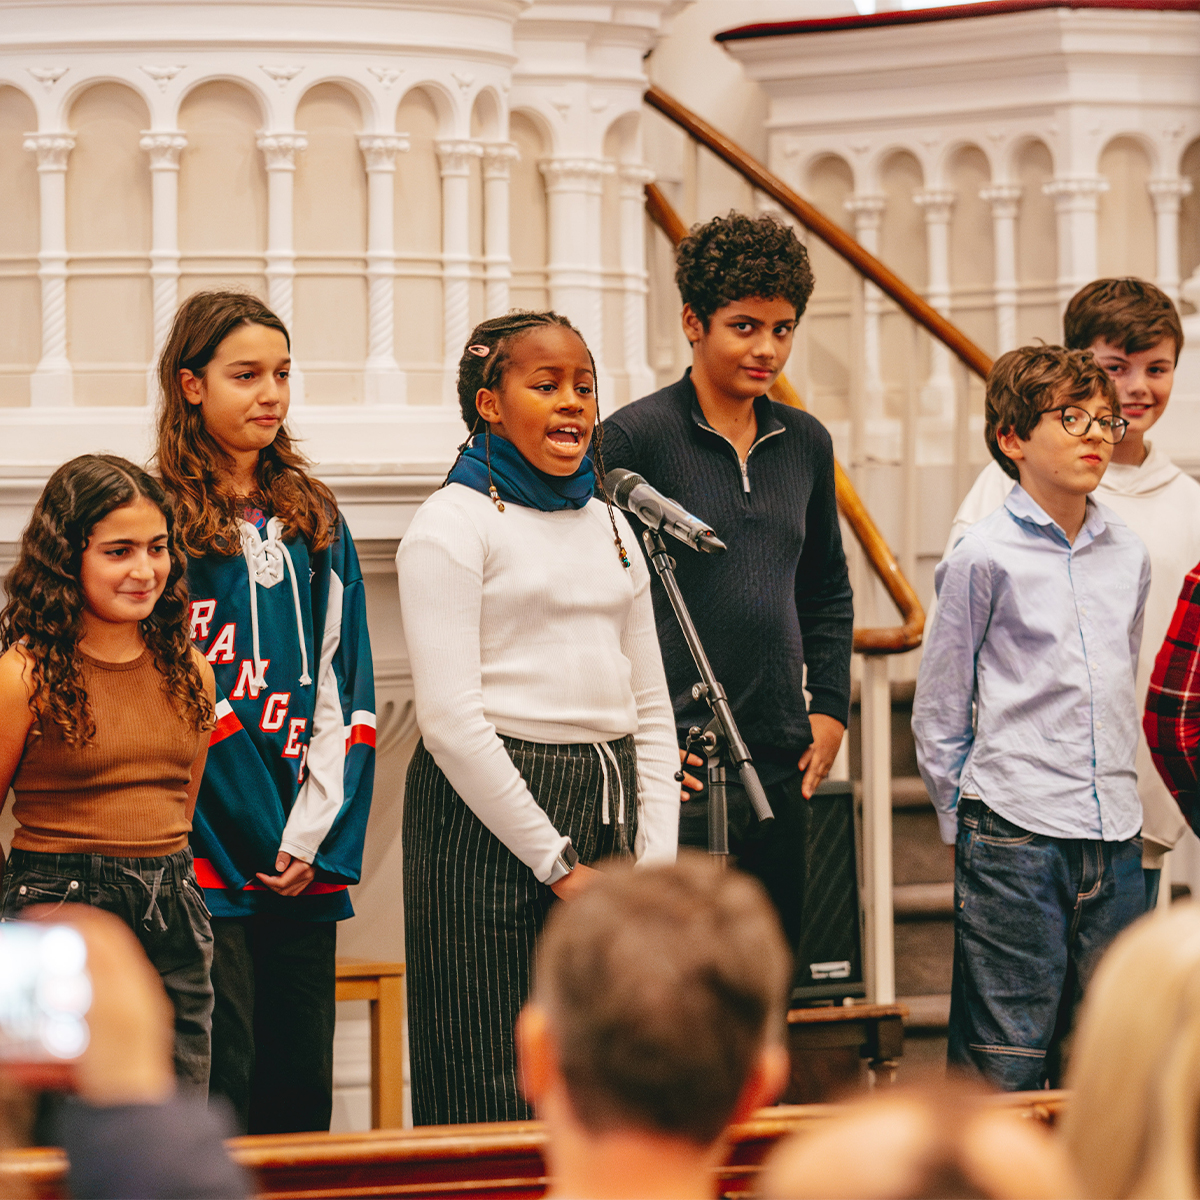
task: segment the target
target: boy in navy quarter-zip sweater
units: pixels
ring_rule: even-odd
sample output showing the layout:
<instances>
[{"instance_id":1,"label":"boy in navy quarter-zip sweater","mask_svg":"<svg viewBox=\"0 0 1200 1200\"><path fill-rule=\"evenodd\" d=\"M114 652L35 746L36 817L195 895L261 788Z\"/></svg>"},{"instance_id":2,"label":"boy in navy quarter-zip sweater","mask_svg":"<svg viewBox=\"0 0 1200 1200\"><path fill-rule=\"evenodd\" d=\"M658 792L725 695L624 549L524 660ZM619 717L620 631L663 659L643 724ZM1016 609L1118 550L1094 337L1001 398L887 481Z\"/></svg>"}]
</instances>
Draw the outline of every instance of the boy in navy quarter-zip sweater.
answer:
<instances>
[{"instance_id":1,"label":"boy in navy quarter-zip sweater","mask_svg":"<svg viewBox=\"0 0 1200 1200\"><path fill-rule=\"evenodd\" d=\"M761 879L779 910L791 946L797 947L803 922L803 838L808 798L830 769L848 721L853 608L836 507L832 442L822 425L807 413L774 403L764 394L782 370L813 285L807 253L788 227L768 216L755 219L733 212L694 229L678 249L676 278L684 303L682 323L693 352L693 365L679 381L616 412L603 423L606 466L631 469L710 524L729 549L718 557L679 550L676 575L718 679L723 685L777 817L773 826L758 827L742 788L729 782L730 850L738 866ZM690 694L699 677L664 591L655 577L653 591L657 625L681 746L690 726L709 722L707 705ZM684 785L698 793L682 807L680 843L707 848L707 805L699 781L688 776Z\"/></svg>"}]
</instances>

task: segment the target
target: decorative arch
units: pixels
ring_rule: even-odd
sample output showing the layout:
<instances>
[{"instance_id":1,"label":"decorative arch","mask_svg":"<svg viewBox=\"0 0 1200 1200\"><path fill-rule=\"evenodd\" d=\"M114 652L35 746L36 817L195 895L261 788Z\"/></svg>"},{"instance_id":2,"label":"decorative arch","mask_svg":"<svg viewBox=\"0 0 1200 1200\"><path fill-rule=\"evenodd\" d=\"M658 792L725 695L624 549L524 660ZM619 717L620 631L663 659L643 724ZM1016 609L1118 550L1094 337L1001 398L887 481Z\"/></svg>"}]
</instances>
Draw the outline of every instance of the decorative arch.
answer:
<instances>
[{"instance_id":1,"label":"decorative arch","mask_svg":"<svg viewBox=\"0 0 1200 1200\"><path fill-rule=\"evenodd\" d=\"M1160 174L1162 156L1160 146L1153 138L1138 130L1117 131L1109 137L1100 148L1096 158L1095 170L1097 174L1102 174L1100 164L1116 143L1127 142L1135 143L1145 155L1148 162L1150 178Z\"/></svg>"},{"instance_id":2,"label":"decorative arch","mask_svg":"<svg viewBox=\"0 0 1200 1200\"><path fill-rule=\"evenodd\" d=\"M1108 140L1097 160L1096 171L1108 181L1108 190L1100 194L1097 230L1097 271L1100 276L1136 276L1153 280L1158 274L1155 206L1147 186L1156 174L1157 156L1153 144L1143 136L1117 135Z\"/></svg>"},{"instance_id":3,"label":"decorative arch","mask_svg":"<svg viewBox=\"0 0 1200 1200\"><path fill-rule=\"evenodd\" d=\"M508 139L507 123L504 113L504 106L496 89L489 85L481 88L472 105L470 121L472 136L487 142L500 142Z\"/></svg>"},{"instance_id":4,"label":"decorative arch","mask_svg":"<svg viewBox=\"0 0 1200 1200\"><path fill-rule=\"evenodd\" d=\"M554 132L550 123L545 114L537 108L532 106L524 106L513 109L510 115L510 132L513 118L519 117L536 131L538 142L537 157L548 156L554 152L555 144Z\"/></svg>"},{"instance_id":5,"label":"decorative arch","mask_svg":"<svg viewBox=\"0 0 1200 1200\"><path fill-rule=\"evenodd\" d=\"M994 150L989 148L978 141L963 137L957 137L946 143L937 159L935 174L936 178L949 182L953 176L955 163L960 160L965 153L973 152L983 157L988 167L989 183L999 182L1002 177L1002 164Z\"/></svg>"},{"instance_id":6,"label":"decorative arch","mask_svg":"<svg viewBox=\"0 0 1200 1200\"><path fill-rule=\"evenodd\" d=\"M260 127L265 127L272 115L274 107L268 94L257 82L246 76L227 72L213 72L198 77L181 90L174 114L174 122L178 128L179 115L195 92L214 83L223 83L232 85L250 94L255 100L258 110L258 122Z\"/></svg>"},{"instance_id":7,"label":"decorative arch","mask_svg":"<svg viewBox=\"0 0 1200 1200\"><path fill-rule=\"evenodd\" d=\"M58 99L59 110L64 128L70 128L71 114L79 100L90 90L96 87L108 85L115 85L131 91L140 99L146 110L146 119L148 128L156 107L155 102L156 98L148 88L141 85L141 81L122 74L106 73L89 76L73 81Z\"/></svg>"},{"instance_id":8,"label":"decorative arch","mask_svg":"<svg viewBox=\"0 0 1200 1200\"><path fill-rule=\"evenodd\" d=\"M431 103L437 118L437 136L440 140L462 136L459 117L459 107L450 90L437 80L427 79L410 85L398 98L395 112L397 117L405 100L414 92L422 93ZM393 118L394 129L397 121Z\"/></svg>"},{"instance_id":9,"label":"decorative arch","mask_svg":"<svg viewBox=\"0 0 1200 1200\"><path fill-rule=\"evenodd\" d=\"M823 148L810 153L801 165L799 176L803 188L808 191L812 190L816 176L822 168L837 167L843 169L850 183L850 191L859 191L860 182L853 163L838 151L830 148ZM841 220L840 216L836 219Z\"/></svg>"},{"instance_id":10,"label":"decorative arch","mask_svg":"<svg viewBox=\"0 0 1200 1200\"><path fill-rule=\"evenodd\" d=\"M602 142L605 147L606 156L611 157L622 163L636 163L642 160L641 142L642 118L640 108L621 114L611 121L605 131ZM611 145L612 153L608 150Z\"/></svg>"},{"instance_id":11,"label":"decorative arch","mask_svg":"<svg viewBox=\"0 0 1200 1200\"><path fill-rule=\"evenodd\" d=\"M1039 147L1049 158L1051 178L1057 174L1058 164L1053 146L1038 133L1026 132L1017 135L1010 140L1005 149L1002 176L1015 181L1020 177L1022 159L1027 157L1030 152L1030 147Z\"/></svg>"},{"instance_id":12,"label":"decorative arch","mask_svg":"<svg viewBox=\"0 0 1200 1200\"><path fill-rule=\"evenodd\" d=\"M314 89L326 86L337 87L348 93L355 101L359 110L359 131L365 133L382 132L381 116L375 97L368 88L359 81L341 74L329 73L307 81L296 102L297 113Z\"/></svg>"},{"instance_id":13,"label":"decorative arch","mask_svg":"<svg viewBox=\"0 0 1200 1200\"><path fill-rule=\"evenodd\" d=\"M36 101L21 88L0 80L0 210L5 216L0 222L0 256L7 260L8 269L0 279L0 408L29 405L29 376L41 355L41 289L38 277L40 240L40 194L36 157L24 148L25 134L37 128Z\"/></svg>"}]
</instances>

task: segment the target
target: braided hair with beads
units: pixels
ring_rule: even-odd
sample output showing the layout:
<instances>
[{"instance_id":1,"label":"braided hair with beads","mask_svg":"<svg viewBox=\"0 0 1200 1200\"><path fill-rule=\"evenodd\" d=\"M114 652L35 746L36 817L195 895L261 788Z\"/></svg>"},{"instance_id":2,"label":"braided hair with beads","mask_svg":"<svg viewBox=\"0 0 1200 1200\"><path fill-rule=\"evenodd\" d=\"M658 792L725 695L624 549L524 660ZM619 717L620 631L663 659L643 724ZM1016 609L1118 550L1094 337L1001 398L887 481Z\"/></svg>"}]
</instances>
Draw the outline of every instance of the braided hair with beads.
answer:
<instances>
[{"instance_id":1,"label":"braided hair with beads","mask_svg":"<svg viewBox=\"0 0 1200 1200\"><path fill-rule=\"evenodd\" d=\"M457 391L463 419L469 431L468 439L458 447L458 457L466 450L482 419L476 406L477 393L483 389L494 391L499 390L513 348L523 335L537 328L559 326L575 333L588 351L594 380L596 376L594 358L582 335L569 319L555 312L513 309L506 315L484 321L474 328L460 359L457 377ZM599 488L606 505L619 557L624 567L629 570L631 564L616 523L612 502L604 482L605 470L602 453L603 427L600 421L597 396L596 417L589 449L595 463Z\"/></svg>"}]
</instances>

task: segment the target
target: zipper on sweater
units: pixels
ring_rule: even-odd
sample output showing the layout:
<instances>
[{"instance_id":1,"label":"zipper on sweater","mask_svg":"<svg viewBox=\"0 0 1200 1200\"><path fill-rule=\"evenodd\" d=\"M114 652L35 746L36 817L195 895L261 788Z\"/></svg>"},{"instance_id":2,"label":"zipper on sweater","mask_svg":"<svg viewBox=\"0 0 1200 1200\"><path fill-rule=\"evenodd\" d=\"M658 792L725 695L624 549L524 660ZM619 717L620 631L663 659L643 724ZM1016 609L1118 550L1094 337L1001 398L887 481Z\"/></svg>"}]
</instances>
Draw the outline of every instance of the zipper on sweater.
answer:
<instances>
[{"instance_id":1,"label":"zipper on sweater","mask_svg":"<svg viewBox=\"0 0 1200 1200\"><path fill-rule=\"evenodd\" d=\"M746 459L742 460L731 440L707 424L701 424L700 427L725 441L730 447L733 452L740 471L744 494L749 495L751 491L748 469L748 462L750 455L760 444L771 437L787 432L784 428L776 429L768 432L754 442L747 453Z\"/></svg>"}]
</instances>

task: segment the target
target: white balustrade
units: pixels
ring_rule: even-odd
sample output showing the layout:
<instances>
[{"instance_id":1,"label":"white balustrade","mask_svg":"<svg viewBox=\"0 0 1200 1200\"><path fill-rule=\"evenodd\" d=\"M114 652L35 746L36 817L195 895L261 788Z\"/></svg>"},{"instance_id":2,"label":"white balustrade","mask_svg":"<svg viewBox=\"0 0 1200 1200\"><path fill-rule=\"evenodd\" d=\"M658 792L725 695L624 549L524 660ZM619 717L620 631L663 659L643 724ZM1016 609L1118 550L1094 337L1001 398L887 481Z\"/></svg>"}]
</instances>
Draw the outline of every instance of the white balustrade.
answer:
<instances>
[{"instance_id":1,"label":"white balustrade","mask_svg":"<svg viewBox=\"0 0 1200 1200\"><path fill-rule=\"evenodd\" d=\"M73 401L73 374L67 351L67 300L68 258L66 240L66 202L65 179L69 155L75 144L73 134L64 131L56 133L34 133L25 135L24 148L36 154L39 179L40 217L39 277L41 285L42 313L42 340L41 357L30 380L31 406L70 406Z\"/></svg>"},{"instance_id":2,"label":"white balustrade","mask_svg":"<svg viewBox=\"0 0 1200 1200\"><path fill-rule=\"evenodd\" d=\"M994 296L997 350L998 355L1018 346L1017 320L1018 288L1016 238L1016 223L1022 190L1019 185L1000 183L981 189L980 197L991 205L993 228L994 270Z\"/></svg>"},{"instance_id":3,"label":"white balustrade","mask_svg":"<svg viewBox=\"0 0 1200 1200\"><path fill-rule=\"evenodd\" d=\"M511 164L519 158L518 148L513 143L488 143L483 145L484 263L485 291L485 316L490 318L502 315L510 309L510 292L512 273L512 263L510 247L510 184Z\"/></svg>"},{"instance_id":4,"label":"white balustrade","mask_svg":"<svg viewBox=\"0 0 1200 1200\"><path fill-rule=\"evenodd\" d=\"M395 357L395 306L394 183L397 154L409 150L410 143L406 134L368 134L359 136L359 144L366 165L368 193L366 273L368 290L368 346L364 374L364 393L367 404L403 403L406 397L406 379Z\"/></svg>"},{"instance_id":5,"label":"white balustrade","mask_svg":"<svg viewBox=\"0 0 1200 1200\"><path fill-rule=\"evenodd\" d=\"M854 285L861 288L862 334L861 387L864 411L863 450L867 458L877 461L897 461L899 456L898 433L886 419L885 396L881 356L881 318L884 308L883 295L875 285L855 274ZM884 195L866 193L851 195L844 203L844 209L853 216L856 240L873 255L878 255L880 230L887 200Z\"/></svg>"},{"instance_id":6,"label":"white balustrade","mask_svg":"<svg viewBox=\"0 0 1200 1200\"><path fill-rule=\"evenodd\" d=\"M1074 293L1097 276L1097 243L1099 196L1109 190L1109 181L1101 176L1056 177L1043 185L1043 193L1054 198L1058 225L1058 300L1064 306Z\"/></svg>"},{"instance_id":7,"label":"white balustrade","mask_svg":"<svg viewBox=\"0 0 1200 1200\"><path fill-rule=\"evenodd\" d=\"M483 148L479 143L467 140L444 140L436 143L442 179L443 345L444 371L443 394L446 403L454 403L457 365L471 330L470 313L470 276L471 272L469 188L471 159L483 156Z\"/></svg>"},{"instance_id":8,"label":"white balustrade","mask_svg":"<svg viewBox=\"0 0 1200 1200\"><path fill-rule=\"evenodd\" d=\"M891 767L891 706L888 656L866 656L862 657L861 698L861 749L863 796L862 815L865 929L864 961L868 1001L886 1005L895 1001L895 968L892 846Z\"/></svg>"},{"instance_id":9,"label":"white balustrade","mask_svg":"<svg viewBox=\"0 0 1200 1200\"><path fill-rule=\"evenodd\" d=\"M604 176L615 171L615 164L601 159L556 157L544 159L539 164L545 179L548 204L549 244L548 281L551 307L569 318L579 328L592 351L602 377L603 340L601 237L601 206Z\"/></svg>"},{"instance_id":10,"label":"white balustrade","mask_svg":"<svg viewBox=\"0 0 1200 1200\"><path fill-rule=\"evenodd\" d=\"M256 143L264 155L268 185L268 222L265 272L269 305L293 335L295 260L294 229L294 179L296 154L307 148L307 138L298 132L261 132ZM291 404L302 404L304 399L303 377L293 347L293 359L289 375Z\"/></svg>"},{"instance_id":11,"label":"white balustrade","mask_svg":"<svg viewBox=\"0 0 1200 1200\"><path fill-rule=\"evenodd\" d=\"M1180 298L1179 216L1183 198L1192 193L1191 179L1184 177L1150 179L1147 186L1153 201L1156 224L1156 263L1157 283L1177 304Z\"/></svg>"},{"instance_id":12,"label":"white balustrade","mask_svg":"<svg viewBox=\"0 0 1200 1200\"><path fill-rule=\"evenodd\" d=\"M619 167L620 189L620 248L623 283L623 344L625 369L628 381L628 400L633 401L655 391L655 378L649 364L646 314L647 282L645 237L645 186L653 180L655 174L648 168L637 164L625 163Z\"/></svg>"},{"instance_id":13,"label":"white balustrade","mask_svg":"<svg viewBox=\"0 0 1200 1200\"><path fill-rule=\"evenodd\" d=\"M178 237L178 184L180 155L187 143L186 135L178 131L147 130L143 133L139 145L149 154L151 177L151 266L153 326L153 359L148 369L147 386L147 404L154 406L158 388L155 364L168 336L179 301L180 259Z\"/></svg>"},{"instance_id":14,"label":"white balustrade","mask_svg":"<svg viewBox=\"0 0 1200 1200\"><path fill-rule=\"evenodd\" d=\"M944 317L950 317L951 303L949 264L949 227L955 196L952 191L932 189L918 192L912 198L925 214L928 268L927 300ZM921 405L924 415L943 420L954 419L955 391L949 350L935 338L931 342L929 375L921 391Z\"/></svg>"}]
</instances>

